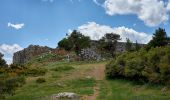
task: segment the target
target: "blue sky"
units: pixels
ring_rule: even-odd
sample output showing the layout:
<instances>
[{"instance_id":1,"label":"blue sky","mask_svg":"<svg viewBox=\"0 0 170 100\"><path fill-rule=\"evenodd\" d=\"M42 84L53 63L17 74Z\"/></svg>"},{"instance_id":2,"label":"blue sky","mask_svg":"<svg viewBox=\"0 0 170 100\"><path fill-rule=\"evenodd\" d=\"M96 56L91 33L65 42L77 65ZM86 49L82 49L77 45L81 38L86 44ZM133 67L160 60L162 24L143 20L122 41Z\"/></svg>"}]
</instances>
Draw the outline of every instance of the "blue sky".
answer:
<instances>
[{"instance_id":1,"label":"blue sky","mask_svg":"<svg viewBox=\"0 0 170 100\"><path fill-rule=\"evenodd\" d=\"M147 43L151 38L152 33L159 27L165 28L170 37L169 18L170 4L168 0L164 1L152 0L146 0L140 1L136 0L0 0L0 52L5 53L5 58L8 62L11 62L13 53L26 47L31 44L40 45L44 46L45 45L54 48L57 46L57 42L63 38L69 32L74 29L78 30L84 34L89 36L93 39L98 39L103 36L107 32L114 32L120 34L122 37L122 41L124 41L124 38L127 37L133 41L137 40L142 43ZM153 4L155 7L148 6L148 2Z\"/></svg>"}]
</instances>

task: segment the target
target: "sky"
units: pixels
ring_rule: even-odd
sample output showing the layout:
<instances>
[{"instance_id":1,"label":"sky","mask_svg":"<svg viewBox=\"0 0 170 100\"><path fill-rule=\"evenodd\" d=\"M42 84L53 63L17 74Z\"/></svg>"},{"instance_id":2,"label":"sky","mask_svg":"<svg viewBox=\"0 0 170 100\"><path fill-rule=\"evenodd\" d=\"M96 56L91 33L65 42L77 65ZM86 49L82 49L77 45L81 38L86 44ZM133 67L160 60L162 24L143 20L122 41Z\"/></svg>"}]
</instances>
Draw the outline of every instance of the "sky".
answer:
<instances>
[{"instance_id":1,"label":"sky","mask_svg":"<svg viewBox=\"0 0 170 100\"><path fill-rule=\"evenodd\" d=\"M9 65L12 61L13 53L23 49L27 47L31 44L35 45L48 46L56 49L58 41L65 37L67 33L71 33L75 29L94 40L98 40L107 33L116 33L120 35L122 39L121 41L126 41L126 38L128 38L135 43L136 39L139 43L148 43L151 39L154 31L160 27L165 29L169 37L170 35L170 30L169 26L170 22L169 18L170 12L170 0L0 0L0 52L4 54L4 58Z\"/></svg>"}]
</instances>

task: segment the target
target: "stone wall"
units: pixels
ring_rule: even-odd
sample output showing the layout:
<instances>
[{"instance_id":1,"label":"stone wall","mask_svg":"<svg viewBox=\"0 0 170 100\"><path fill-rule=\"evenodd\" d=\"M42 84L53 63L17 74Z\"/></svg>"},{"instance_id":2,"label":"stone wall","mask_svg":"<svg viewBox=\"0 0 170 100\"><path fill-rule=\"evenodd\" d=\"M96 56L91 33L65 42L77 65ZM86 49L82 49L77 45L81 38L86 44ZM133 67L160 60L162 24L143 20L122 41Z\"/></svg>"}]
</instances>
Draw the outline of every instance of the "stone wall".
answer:
<instances>
[{"instance_id":1,"label":"stone wall","mask_svg":"<svg viewBox=\"0 0 170 100\"><path fill-rule=\"evenodd\" d=\"M80 55L83 60L98 60L96 61L101 60L101 56L98 52L97 54L97 50L93 48L85 48L87 49L83 49L82 48L81 53Z\"/></svg>"},{"instance_id":2,"label":"stone wall","mask_svg":"<svg viewBox=\"0 0 170 100\"><path fill-rule=\"evenodd\" d=\"M13 63L16 64L24 64L25 63L34 57L42 54L43 53L51 52L52 49L48 47L44 46L34 45L29 45L31 46L27 46L29 47L22 50L15 53L14 52L13 59Z\"/></svg>"},{"instance_id":3,"label":"stone wall","mask_svg":"<svg viewBox=\"0 0 170 100\"><path fill-rule=\"evenodd\" d=\"M116 48L116 52L121 53L126 51L126 42L118 42ZM132 43L132 48L135 48L136 43ZM139 44L140 47L142 47L146 46L146 44Z\"/></svg>"},{"instance_id":4,"label":"stone wall","mask_svg":"<svg viewBox=\"0 0 170 100\"><path fill-rule=\"evenodd\" d=\"M116 48L116 52L121 53L126 51L126 42L117 42ZM99 42L97 41L93 41L95 40L91 41L91 47L94 49L96 49L99 44ZM136 43L132 43L132 48L135 48ZM139 44L140 47L143 47L147 44Z\"/></svg>"}]
</instances>

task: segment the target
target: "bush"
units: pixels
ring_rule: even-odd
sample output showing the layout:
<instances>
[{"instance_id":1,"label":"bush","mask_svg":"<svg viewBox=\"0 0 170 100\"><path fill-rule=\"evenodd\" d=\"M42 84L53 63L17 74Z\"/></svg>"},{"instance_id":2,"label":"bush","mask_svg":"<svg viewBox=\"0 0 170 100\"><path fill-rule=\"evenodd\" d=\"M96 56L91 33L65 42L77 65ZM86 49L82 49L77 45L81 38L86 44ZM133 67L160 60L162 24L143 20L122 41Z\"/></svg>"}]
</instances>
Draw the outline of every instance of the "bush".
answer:
<instances>
[{"instance_id":1,"label":"bush","mask_svg":"<svg viewBox=\"0 0 170 100\"><path fill-rule=\"evenodd\" d=\"M0 100L3 99L5 99L5 97L7 94L12 95L16 94L15 93L15 90L19 87L21 87L24 83L25 85L25 77L21 75L25 75L25 74L27 70L27 68L23 66L19 65L15 65L13 64L11 65L9 66L11 67L1 67L0 70Z\"/></svg>"},{"instance_id":2,"label":"bush","mask_svg":"<svg viewBox=\"0 0 170 100\"><path fill-rule=\"evenodd\" d=\"M142 59L138 58L133 58L135 59L132 59L128 61L127 61L126 65L127 64L125 68L125 76L132 80L139 80L140 78L140 81L144 81L145 77L143 77L142 72L145 67L145 63Z\"/></svg>"},{"instance_id":3,"label":"bush","mask_svg":"<svg viewBox=\"0 0 170 100\"><path fill-rule=\"evenodd\" d=\"M47 70L48 69L37 67L35 68L29 68L27 71L27 75L32 76L42 76L46 74Z\"/></svg>"},{"instance_id":4,"label":"bush","mask_svg":"<svg viewBox=\"0 0 170 100\"><path fill-rule=\"evenodd\" d=\"M166 85L170 84L170 47L156 47L158 48L153 48L151 49L147 52L146 50L142 49L137 52L130 52L132 53L127 52L122 54L112 61L106 65L106 76L109 78L119 78L121 77L136 81L143 82L147 82L157 84L162 84Z\"/></svg>"},{"instance_id":5,"label":"bush","mask_svg":"<svg viewBox=\"0 0 170 100\"><path fill-rule=\"evenodd\" d=\"M46 82L45 78L38 78L36 81L36 83L42 83Z\"/></svg>"},{"instance_id":6,"label":"bush","mask_svg":"<svg viewBox=\"0 0 170 100\"><path fill-rule=\"evenodd\" d=\"M58 72L67 71L74 69L74 67L70 66L66 66L68 65L64 66L59 66L55 68L54 67L54 71L60 71Z\"/></svg>"},{"instance_id":7,"label":"bush","mask_svg":"<svg viewBox=\"0 0 170 100\"><path fill-rule=\"evenodd\" d=\"M14 77L8 78L5 82L5 88L6 86L5 90L8 94L12 95L16 94L15 93L16 88L22 86L24 83L25 85L25 78L21 76L16 76L18 77Z\"/></svg>"},{"instance_id":8,"label":"bush","mask_svg":"<svg viewBox=\"0 0 170 100\"><path fill-rule=\"evenodd\" d=\"M5 84L4 80L0 79L0 100L3 99L5 99Z\"/></svg>"}]
</instances>

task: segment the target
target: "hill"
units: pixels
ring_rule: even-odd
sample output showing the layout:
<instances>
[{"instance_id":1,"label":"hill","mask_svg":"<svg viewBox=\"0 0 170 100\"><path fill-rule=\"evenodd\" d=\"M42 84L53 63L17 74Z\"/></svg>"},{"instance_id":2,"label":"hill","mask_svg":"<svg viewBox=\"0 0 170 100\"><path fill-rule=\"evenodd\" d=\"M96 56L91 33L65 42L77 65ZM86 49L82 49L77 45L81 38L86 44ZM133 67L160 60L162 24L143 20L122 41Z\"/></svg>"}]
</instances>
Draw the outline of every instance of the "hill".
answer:
<instances>
[{"instance_id":1,"label":"hill","mask_svg":"<svg viewBox=\"0 0 170 100\"><path fill-rule=\"evenodd\" d=\"M61 61L59 62L38 63L34 63L30 64L30 68L34 66L43 68L47 69L47 71L45 75L39 76L30 76L26 78L26 84L22 87L18 88L14 96L9 96L8 95L7 100L57 100L54 96L59 93L66 92L72 92L77 94L79 98L79 100L137 100L135 99L144 100L169 100L170 98L170 92L166 87L158 85L151 85L147 84L145 85L139 84L124 80L119 79L109 80L105 79L105 73L104 75L105 66L106 62L69 62L71 63ZM36 81L40 78L41 78L45 80L44 82L38 82ZM60 100L64 100L66 99L62 99Z\"/></svg>"}]
</instances>

